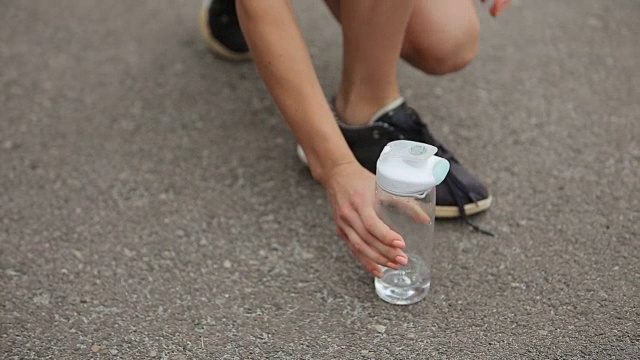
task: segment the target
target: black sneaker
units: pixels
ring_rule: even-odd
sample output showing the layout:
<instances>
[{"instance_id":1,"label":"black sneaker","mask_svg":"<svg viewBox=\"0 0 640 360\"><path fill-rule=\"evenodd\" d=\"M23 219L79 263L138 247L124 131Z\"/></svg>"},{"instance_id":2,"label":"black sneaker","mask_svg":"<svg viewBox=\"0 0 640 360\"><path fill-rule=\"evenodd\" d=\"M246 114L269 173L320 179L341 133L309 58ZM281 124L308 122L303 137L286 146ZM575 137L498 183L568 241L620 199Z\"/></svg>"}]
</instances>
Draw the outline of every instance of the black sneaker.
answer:
<instances>
[{"instance_id":1,"label":"black sneaker","mask_svg":"<svg viewBox=\"0 0 640 360\"><path fill-rule=\"evenodd\" d=\"M468 222L465 216L476 214L486 210L491 206L492 198L484 185L464 168L449 150L444 147L439 141L435 139L414 109L408 106L404 100L400 98L382 109L373 116L371 125L365 126L350 126L338 120L340 128L347 142L358 161L371 172L375 173L377 160L384 147L391 141L404 139L426 143L438 147L436 155L447 159L451 165L449 173L443 182L436 187L436 218L454 218L461 217ZM306 163L306 157L298 145L298 154L301 160ZM475 229L485 232L472 224ZM338 118L334 110L334 115Z\"/></svg>"},{"instance_id":2,"label":"black sneaker","mask_svg":"<svg viewBox=\"0 0 640 360\"><path fill-rule=\"evenodd\" d=\"M251 60L251 55L247 44L242 33L238 19L235 4L235 0L204 0L199 16L199 21L200 29L208 44L211 51L218 56L227 60L236 61Z\"/></svg>"}]
</instances>

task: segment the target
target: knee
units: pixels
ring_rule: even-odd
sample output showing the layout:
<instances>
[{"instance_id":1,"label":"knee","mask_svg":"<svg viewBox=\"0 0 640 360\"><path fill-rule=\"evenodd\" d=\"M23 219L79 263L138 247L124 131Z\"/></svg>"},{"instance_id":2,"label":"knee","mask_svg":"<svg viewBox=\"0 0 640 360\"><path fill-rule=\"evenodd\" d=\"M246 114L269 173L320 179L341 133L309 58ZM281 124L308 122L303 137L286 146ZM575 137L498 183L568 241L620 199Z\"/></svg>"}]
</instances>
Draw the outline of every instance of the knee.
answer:
<instances>
[{"instance_id":1,"label":"knee","mask_svg":"<svg viewBox=\"0 0 640 360\"><path fill-rule=\"evenodd\" d=\"M416 36L406 39L402 51L402 57L415 67L431 75L443 75L461 70L474 60L478 53L480 28L479 22L476 20L470 20L463 26L452 28L449 31L428 36Z\"/></svg>"}]
</instances>

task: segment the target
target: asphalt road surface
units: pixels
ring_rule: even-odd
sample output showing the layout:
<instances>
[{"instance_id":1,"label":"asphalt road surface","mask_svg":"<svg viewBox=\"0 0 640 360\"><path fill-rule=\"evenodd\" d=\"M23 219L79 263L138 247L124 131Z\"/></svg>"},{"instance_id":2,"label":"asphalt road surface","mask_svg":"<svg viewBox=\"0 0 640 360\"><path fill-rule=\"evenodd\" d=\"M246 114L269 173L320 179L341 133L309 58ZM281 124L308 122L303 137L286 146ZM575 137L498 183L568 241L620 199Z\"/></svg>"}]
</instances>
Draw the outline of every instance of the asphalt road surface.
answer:
<instances>
[{"instance_id":1,"label":"asphalt road surface","mask_svg":"<svg viewBox=\"0 0 640 360\"><path fill-rule=\"evenodd\" d=\"M481 7L481 51L474 63L454 76L427 77L403 64L400 72L403 92L437 136L488 184L496 200L491 210L473 220L498 235L488 238L458 221L437 221L433 288L426 301L406 307L388 305L375 296L372 280L353 260L336 234L323 191L295 156L295 142L251 64L230 64L212 57L199 36L196 19L200 1L33 1L1 1L0 22L0 358L13 359L195 359L388 359L616 359L640 357L640 167L640 2L633 0L601 1L518 1L498 20L491 19L486 6ZM338 85L341 58L340 29L319 1L295 2L323 87L330 96Z\"/></svg>"}]
</instances>

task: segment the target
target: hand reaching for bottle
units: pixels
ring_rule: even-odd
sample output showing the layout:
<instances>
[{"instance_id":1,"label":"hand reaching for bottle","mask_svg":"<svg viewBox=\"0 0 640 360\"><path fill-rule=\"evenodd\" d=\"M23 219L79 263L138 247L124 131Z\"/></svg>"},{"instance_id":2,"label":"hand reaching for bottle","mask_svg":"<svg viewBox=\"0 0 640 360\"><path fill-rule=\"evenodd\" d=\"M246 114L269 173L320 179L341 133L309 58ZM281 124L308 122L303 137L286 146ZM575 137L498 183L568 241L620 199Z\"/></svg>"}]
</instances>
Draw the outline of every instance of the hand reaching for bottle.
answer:
<instances>
[{"instance_id":1,"label":"hand reaching for bottle","mask_svg":"<svg viewBox=\"0 0 640 360\"><path fill-rule=\"evenodd\" d=\"M378 277L383 276L379 264L393 269L398 269L400 265L406 265L408 261L407 255L402 252L406 245L400 235L390 229L378 216L375 211L375 176L356 162L350 162L339 165L333 169L323 182L336 223L338 234L347 244L354 255L368 271Z\"/></svg>"}]
</instances>

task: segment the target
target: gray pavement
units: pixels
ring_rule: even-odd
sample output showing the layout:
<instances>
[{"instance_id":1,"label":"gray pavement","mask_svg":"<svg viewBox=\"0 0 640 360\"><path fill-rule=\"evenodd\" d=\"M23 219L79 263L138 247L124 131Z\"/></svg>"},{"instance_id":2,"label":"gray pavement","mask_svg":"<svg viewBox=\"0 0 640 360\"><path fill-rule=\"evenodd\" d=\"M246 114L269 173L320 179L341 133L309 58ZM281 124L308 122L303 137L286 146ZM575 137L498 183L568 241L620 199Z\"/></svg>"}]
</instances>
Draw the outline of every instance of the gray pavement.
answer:
<instances>
[{"instance_id":1,"label":"gray pavement","mask_svg":"<svg viewBox=\"0 0 640 360\"><path fill-rule=\"evenodd\" d=\"M371 277L356 265L335 233L323 191L296 158L294 141L250 63L238 65L217 60L204 48L195 23L200 1L37 1L1 1L0 22L0 359L256 358L369 359L548 359L557 358L616 359L640 357L640 224L640 42L640 2L632 0L604 1L514 1L514 6L496 22L482 9L482 47L478 59L462 73L439 78L425 77L404 65L400 71L405 95L458 157L485 180L496 198L493 208L474 220L497 233L495 239L474 232L457 221L437 223L433 288L428 300L410 307L390 306L375 297ZM295 2L326 93L335 90L340 70L340 32L320 2Z\"/></svg>"}]
</instances>

